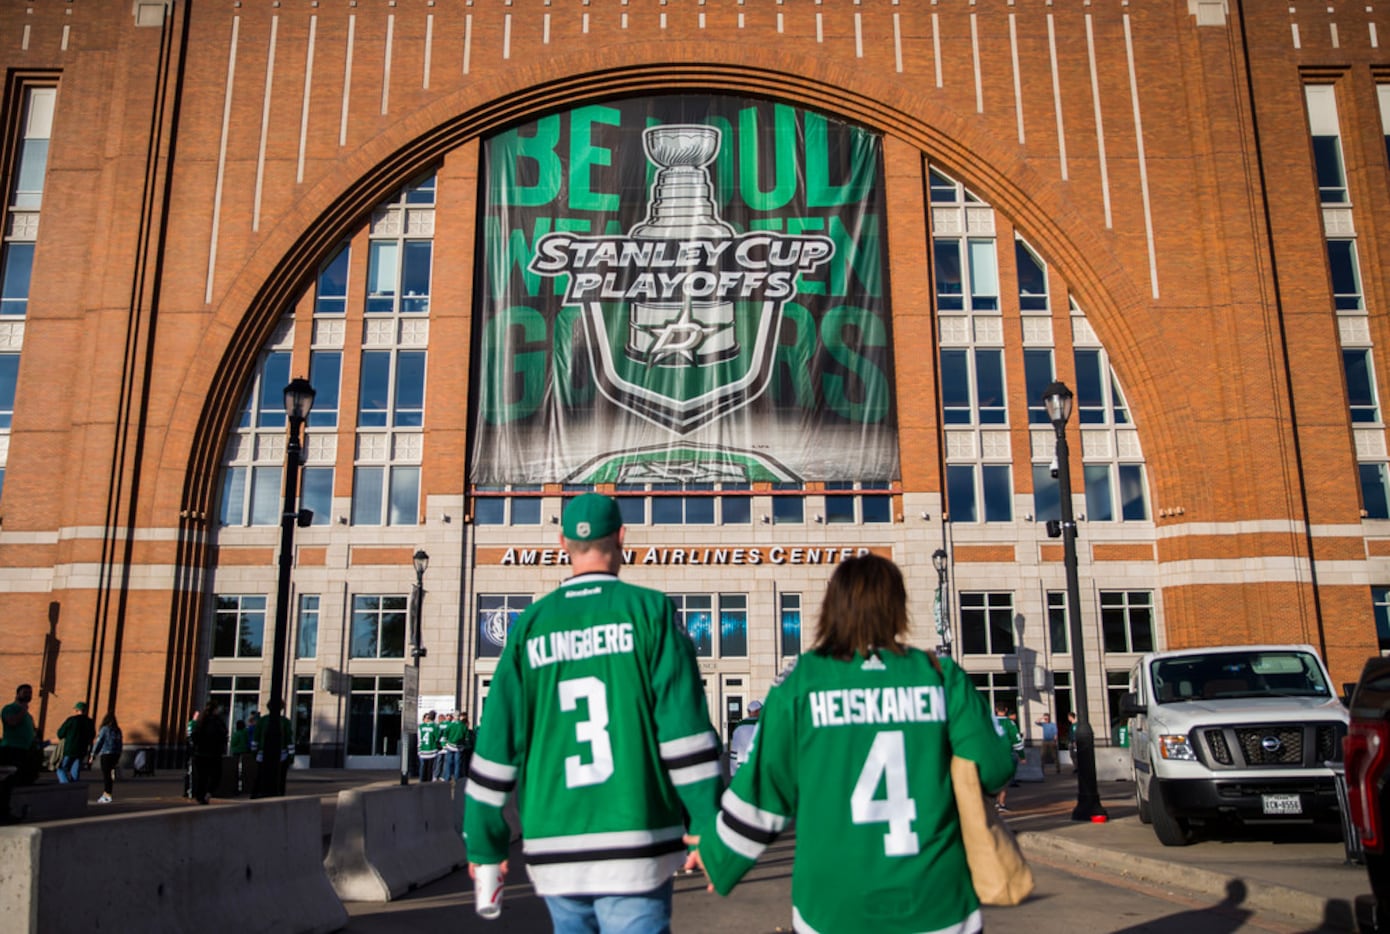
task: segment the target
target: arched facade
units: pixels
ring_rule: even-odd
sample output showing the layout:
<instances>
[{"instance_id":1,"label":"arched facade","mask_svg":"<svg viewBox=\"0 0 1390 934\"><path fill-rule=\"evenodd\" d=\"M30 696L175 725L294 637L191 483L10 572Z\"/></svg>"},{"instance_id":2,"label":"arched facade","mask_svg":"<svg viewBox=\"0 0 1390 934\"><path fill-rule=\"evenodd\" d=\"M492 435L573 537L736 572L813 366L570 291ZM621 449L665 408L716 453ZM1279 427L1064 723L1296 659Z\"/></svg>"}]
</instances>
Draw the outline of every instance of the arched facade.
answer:
<instances>
[{"instance_id":1,"label":"arched facade","mask_svg":"<svg viewBox=\"0 0 1390 934\"><path fill-rule=\"evenodd\" d=\"M1031 716L1069 705L1070 646L1058 646L1062 548L1045 534L1051 428L1028 417L1041 368L1096 396L1070 426L1091 708L1105 711L1141 649L1231 641L1311 641L1343 681L1375 650L1385 580L1372 473L1384 455L1384 433L1343 368L1380 355L1377 201L1385 196L1384 100L1375 14L1346 10L1339 44L1291 16L1184 0L1055 8L1049 4L668 3L480 3L286 8L140 2L133 16L81 5L14 15L1 172L18 176L33 89L56 88L23 326L0 514L13 678L124 710L150 740L175 738L187 707L210 692L256 707L267 698L278 531L266 510L284 437L251 395L338 353L337 424L309 426L307 484L332 518L297 535L291 627L314 619L316 650L291 654L290 694L310 708L305 735L318 762L371 764L390 745L348 737L353 716L381 718L406 651L357 655L353 632L394 633L414 579L409 554L428 550L421 697L476 714L486 693L488 627L564 576L546 562L566 484L559 476L496 491L474 477L487 275L483 238L488 143L548 115L668 95L774 103L860 128L879 142L885 320L890 322L895 475L847 479L831 471L714 490L599 482L633 504L634 579L672 592L686 617L732 626L734 652L716 634L702 663L716 719L763 694L787 660L796 618L809 639L828 561L844 547L881 549L907 570L921 644L933 645L934 549L949 553L948 614L957 654L982 685ZM394 201L402 219L427 210L430 247L427 312L369 309L380 228ZM374 433L360 390L384 364L388 384L418 365L420 409ZM1334 87L1349 209L1319 203L1323 103L1305 87ZM1362 305L1347 309L1329 242L1353 225ZM343 310L316 314L325 272L346 243ZM961 308L944 298L951 254L963 265ZM363 479L381 470L377 522L362 502ZM391 522L396 467L415 504ZM969 292L977 252L994 306ZM224 640L244 626L261 629L256 651ZM97 88L111 59L129 64L116 88ZM410 201L425 177L431 200Z\"/></svg>"}]
</instances>

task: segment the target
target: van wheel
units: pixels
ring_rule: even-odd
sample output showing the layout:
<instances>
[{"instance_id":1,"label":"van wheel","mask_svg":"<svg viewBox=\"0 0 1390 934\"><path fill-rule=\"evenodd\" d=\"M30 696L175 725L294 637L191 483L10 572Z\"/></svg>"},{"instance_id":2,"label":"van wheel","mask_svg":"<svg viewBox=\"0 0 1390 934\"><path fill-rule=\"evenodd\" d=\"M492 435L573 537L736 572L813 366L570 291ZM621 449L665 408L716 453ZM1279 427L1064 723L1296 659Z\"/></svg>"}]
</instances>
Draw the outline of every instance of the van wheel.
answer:
<instances>
[{"instance_id":1,"label":"van wheel","mask_svg":"<svg viewBox=\"0 0 1390 934\"><path fill-rule=\"evenodd\" d=\"M1166 846L1187 846L1195 841L1196 836L1188 820L1177 817L1171 813L1165 800L1162 786L1155 778L1150 785L1151 794L1149 804L1154 831L1160 842Z\"/></svg>"},{"instance_id":2,"label":"van wheel","mask_svg":"<svg viewBox=\"0 0 1390 934\"><path fill-rule=\"evenodd\" d=\"M1149 801L1145 799L1136 779L1136 790L1135 794L1138 817L1141 823L1147 825L1152 823L1152 815Z\"/></svg>"}]
</instances>

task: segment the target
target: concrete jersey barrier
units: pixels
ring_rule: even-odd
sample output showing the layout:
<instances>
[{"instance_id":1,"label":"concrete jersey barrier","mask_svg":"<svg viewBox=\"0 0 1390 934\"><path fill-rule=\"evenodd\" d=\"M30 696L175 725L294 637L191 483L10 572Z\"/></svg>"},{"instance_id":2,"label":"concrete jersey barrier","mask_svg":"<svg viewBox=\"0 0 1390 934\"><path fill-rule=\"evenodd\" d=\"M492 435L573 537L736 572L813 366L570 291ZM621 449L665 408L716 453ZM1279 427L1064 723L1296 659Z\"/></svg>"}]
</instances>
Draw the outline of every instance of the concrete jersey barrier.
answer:
<instances>
[{"instance_id":1,"label":"concrete jersey barrier","mask_svg":"<svg viewBox=\"0 0 1390 934\"><path fill-rule=\"evenodd\" d=\"M408 785L379 785L339 792L330 847L324 866L335 890L343 901L387 902L423 884L442 877L466 865L466 855L449 783L431 783Z\"/></svg>"},{"instance_id":2,"label":"concrete jersey barrier","mask_svg":"<svg viewBox=\"0 0 1390 934\"><path fill-rule=\"evenodd\" d=\"M0 913L6 930L48 934L75 934L94 930L139 931L143 934L259 934L316 934L341 929L348 915L328 882L322 863L321 806L316 798L295 798L207 808L190 808L0 828Z\"/></svg>"}]
</instances>

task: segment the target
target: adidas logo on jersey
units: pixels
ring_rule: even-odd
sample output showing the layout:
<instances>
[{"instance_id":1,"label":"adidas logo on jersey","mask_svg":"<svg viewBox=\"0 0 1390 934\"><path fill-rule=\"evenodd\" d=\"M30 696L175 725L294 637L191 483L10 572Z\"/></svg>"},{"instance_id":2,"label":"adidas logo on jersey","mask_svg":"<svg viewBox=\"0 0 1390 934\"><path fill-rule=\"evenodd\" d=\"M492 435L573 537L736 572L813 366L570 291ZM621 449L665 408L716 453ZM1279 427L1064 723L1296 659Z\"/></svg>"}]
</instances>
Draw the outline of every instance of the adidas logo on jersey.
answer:
<instances>
[{"instance_id":1,"label":"adidas logo on jersey","mask_svg":"<svg viewBox=\"0 0 1390 934\"><path fill-rule=\"evenodd\" d=\"M871 671L876 670L886 670L886 666L882 660L876 653L869 656L861 666L861 670Z\"/></svg>"}]
</instances>

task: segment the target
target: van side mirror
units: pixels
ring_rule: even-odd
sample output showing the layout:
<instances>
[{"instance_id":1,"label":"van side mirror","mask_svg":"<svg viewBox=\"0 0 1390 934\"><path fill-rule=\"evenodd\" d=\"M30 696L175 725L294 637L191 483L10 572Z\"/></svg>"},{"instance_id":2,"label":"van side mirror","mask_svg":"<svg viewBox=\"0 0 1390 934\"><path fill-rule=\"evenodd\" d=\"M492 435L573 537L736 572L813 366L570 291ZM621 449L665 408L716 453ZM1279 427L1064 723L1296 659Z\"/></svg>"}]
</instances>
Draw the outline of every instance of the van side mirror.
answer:
<instances>
[{"instance_id":1,"label":"van side mirror","mask_svg":"<svg viewBox=\"0 0 1390 934\"><path fill-rule=\"evenodd\" d=\"M1147 711L1146 705L1140 704L1136 692L1128 692L1121 696L1120 705L1120 711L1123 716L1128 717L1133 717L1146 715Z\"/></svg>"}]
</instances>

